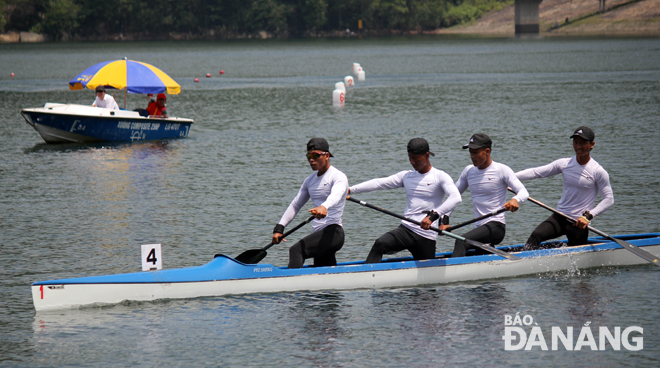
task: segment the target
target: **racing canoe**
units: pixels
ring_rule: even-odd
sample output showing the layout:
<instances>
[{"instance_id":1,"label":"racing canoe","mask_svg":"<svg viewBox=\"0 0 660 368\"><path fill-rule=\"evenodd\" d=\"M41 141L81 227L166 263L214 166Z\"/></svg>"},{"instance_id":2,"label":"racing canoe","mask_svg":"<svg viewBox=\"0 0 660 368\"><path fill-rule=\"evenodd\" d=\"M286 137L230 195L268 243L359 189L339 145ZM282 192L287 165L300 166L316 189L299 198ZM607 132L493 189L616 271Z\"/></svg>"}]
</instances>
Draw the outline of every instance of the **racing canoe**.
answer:
<instances>
[{"instance_id":1,"label":"racing canoe","mask_svg":"<svg viewBox=\"0 0 660 368\"><path fill-rule=\"evenodd\" d=\"M35 310L41 311L116 304L125 301L152 301L160 299L190 298L251 293L405 287L510 277L580 268L645 264L645 260L626 250L614 242L598 237L589 239L589 243L581 246L554 248L522 252L522 245L497 247L522 258L518 260L509 260L494 254L449 258L451 253L438 253L435 259L418 261L408 257L387 259L378 264L366 264L362 261L341 263L332 267L304 267L300 269L289 269L268 264L243 264L228 256L218 255L206 265L185 268L34 282L31 287ZM615 236L656 255L660 255L660 232Z\"/></svg>"}]
</instances>

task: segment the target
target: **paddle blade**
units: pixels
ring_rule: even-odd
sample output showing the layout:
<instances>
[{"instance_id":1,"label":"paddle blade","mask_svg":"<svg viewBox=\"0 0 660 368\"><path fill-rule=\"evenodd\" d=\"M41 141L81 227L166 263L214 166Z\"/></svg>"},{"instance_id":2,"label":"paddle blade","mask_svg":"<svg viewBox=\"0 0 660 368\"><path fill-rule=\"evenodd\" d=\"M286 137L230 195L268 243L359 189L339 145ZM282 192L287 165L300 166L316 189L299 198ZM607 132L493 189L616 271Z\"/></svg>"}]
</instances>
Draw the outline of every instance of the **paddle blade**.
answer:
<instances>
[{"instance_id":1,"label":"paddle blade","mask_svg":"<svg viewBox=\"0 0 660 368\"><path fill-rule=\"evenodd\" d=\"M660 263L657 257L652 254L633 245L629 243L619 239L611 237L608 238L615 242L621 246L621 247L630 251L636 255L644 259L654 265L660 267Z\"/></svg>"},{"instance_id":2,"label":"paddle blade","mask_svg":"<svg viewBox=\"0 0 660 368\"><path fill-rule=\"evenodd\" d=\"M244 252L234 258L239 262L247 264L255 264L259 262L266 257L267 253L264 249L253 249Z\"/></svg>"}]
</instances>

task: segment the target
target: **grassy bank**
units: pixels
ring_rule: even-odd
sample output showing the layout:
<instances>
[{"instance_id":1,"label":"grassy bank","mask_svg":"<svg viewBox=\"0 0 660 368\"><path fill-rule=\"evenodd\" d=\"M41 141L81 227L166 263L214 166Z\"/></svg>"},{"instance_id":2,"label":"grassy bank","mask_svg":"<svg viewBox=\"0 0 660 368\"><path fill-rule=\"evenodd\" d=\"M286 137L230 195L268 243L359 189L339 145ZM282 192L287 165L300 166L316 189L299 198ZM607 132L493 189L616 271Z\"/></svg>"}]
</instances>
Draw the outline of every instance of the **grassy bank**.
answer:
<instances>
[{"instance_id":1,"label":"grassy bank","mask_svg":"<svg viewBox=\"0 0 660 368\"><path fill-rule=\"evenodd\" d=\"M594 34L599 35L624 35L622 34L660 36L660 0L611 0L606 2L606 12L599 12L597 0L545 0L540 4L539 15L541 34L550 35ZM491 11L479 19L469 23L439 30L436 33L494 34L509 35L514 34L514 6L509 6L499 10Z\"/></svg>"}]
</instances>

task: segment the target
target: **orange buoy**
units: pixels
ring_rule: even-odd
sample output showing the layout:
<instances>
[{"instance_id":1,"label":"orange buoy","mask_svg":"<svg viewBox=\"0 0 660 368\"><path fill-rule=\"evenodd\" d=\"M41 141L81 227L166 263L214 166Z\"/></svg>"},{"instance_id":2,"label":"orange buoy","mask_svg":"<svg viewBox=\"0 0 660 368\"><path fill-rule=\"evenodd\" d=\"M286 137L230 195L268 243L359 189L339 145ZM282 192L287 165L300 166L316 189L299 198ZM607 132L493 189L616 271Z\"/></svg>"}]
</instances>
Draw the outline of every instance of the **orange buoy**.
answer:
<instances>
[{"instance_id":1,"label":"orange buoy","mask_svg":"<svg viewBox=\"0 0 660 368\"><path fill-rule=\"evenodd\" d=\"M199 82L199 79L197 78L195 78L194 81L195 82L197 82L195 83Z\"/></svg>"},{"instance_id":2,"label":"orange buoy","mask_svg":"<svg viewBox=\"0 0 660 368\"><path fill-rule=\"evenodd\" d=\"M16 75L13 73L11 73L10 76L13 77Z\"/></svg>"},{"instance_id":3,"label":"orange buoy","mask_svg":"<svg viewBox=\"0 0 660 368\"><path fill-rule=\"evenodd\" d=\"M210 78L211 76L210 72L209 74L208 72L206 75L207 78Z\"/></svg>"}]
</instances>

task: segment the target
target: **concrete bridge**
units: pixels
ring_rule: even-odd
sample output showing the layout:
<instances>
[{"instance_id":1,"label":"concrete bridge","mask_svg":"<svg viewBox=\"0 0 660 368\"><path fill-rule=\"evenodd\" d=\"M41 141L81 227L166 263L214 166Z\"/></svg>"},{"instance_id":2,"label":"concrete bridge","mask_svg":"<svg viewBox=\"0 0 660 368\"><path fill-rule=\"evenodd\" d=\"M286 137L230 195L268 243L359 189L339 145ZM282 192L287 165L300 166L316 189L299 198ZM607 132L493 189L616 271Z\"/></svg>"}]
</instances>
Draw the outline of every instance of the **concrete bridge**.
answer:
<instances>
[{"instance_id":1,"label":"concrete bridge","mask_svg":"<svg viewBox=\"0 0 660 368\"><path fill-rule=\"evenodd\" d=\"M543 0L515 0L515 34L539 34L539 5Z\"/></svg>"}]
</instances>

